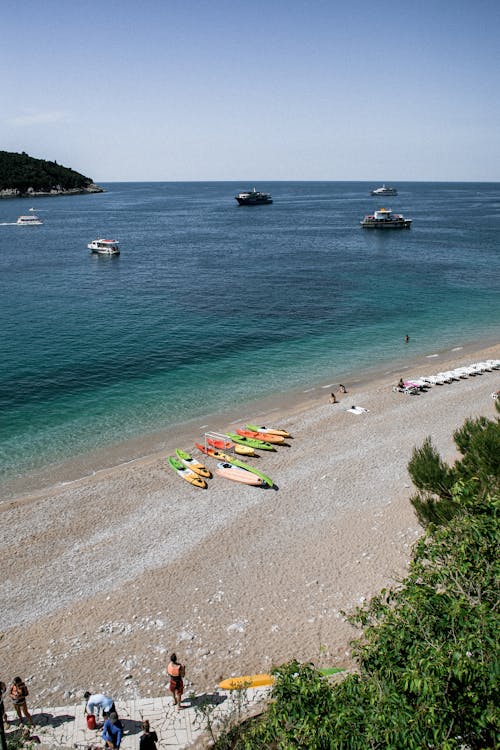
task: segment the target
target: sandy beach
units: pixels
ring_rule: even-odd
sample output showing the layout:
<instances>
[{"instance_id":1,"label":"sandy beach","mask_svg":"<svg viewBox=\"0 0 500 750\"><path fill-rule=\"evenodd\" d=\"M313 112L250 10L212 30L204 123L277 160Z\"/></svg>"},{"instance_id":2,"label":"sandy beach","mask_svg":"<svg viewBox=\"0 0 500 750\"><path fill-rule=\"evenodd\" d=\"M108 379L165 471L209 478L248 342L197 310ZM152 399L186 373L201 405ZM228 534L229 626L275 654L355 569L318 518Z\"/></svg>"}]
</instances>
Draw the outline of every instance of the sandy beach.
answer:
<instances>
[{"instance_id":1,"label":"sandy beach","mask_svg":"<svg viewBox=\"0 0 500 750\"><path fill-rule=\"evenodd\" d=\"M497 415L490 394L500 388L500 370L432 388L416 397L392 392L399 375L416 377L500 356L500 344L478 351L454 350L419 358L407 372L386 372L370 380L346 383L349 392L330 405L326 386L284 409L242 414L240 420L285 427L293 436L286 446L252 461L275 481L276 489L247 487L214 476L204 492L188 485L167 468L165 458L178 446L190 451L203 434L194 430L189 439L173 435L159 453L0 504L0 580L1 678L7 682L19 674L29 682L31 707L62 705L81 696L84 690L107 692L117 699L162 695L165 691L165 664L172 649L186 665L187 692L213 689L223 676L261 672L294 657L321 666L351 667L349 642L356 634L342 615L404 575L413 544L421 532L409 501L413 490L406 468L413 449L429 435L444 458L452 462L456 455L451 433L468 417ZM236 425L213 421L209 428L224 431ZM369 410L357 415L346 410L354 403ZM206 458L206 465L213 470L216 462Z\"/></svg>"}]
</instances>

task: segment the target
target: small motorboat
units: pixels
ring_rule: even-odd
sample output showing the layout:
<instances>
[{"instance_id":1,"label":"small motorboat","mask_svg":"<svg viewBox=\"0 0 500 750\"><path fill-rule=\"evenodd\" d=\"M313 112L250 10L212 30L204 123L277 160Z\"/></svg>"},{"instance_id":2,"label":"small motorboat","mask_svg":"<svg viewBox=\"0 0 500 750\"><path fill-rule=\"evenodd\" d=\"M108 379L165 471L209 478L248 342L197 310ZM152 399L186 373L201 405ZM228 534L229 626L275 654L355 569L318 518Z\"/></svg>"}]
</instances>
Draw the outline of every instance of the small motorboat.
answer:
<instances>
[{"instance_id":1,"label":"small motorboat","mask_svg":"<svg viewBox=\"0 0 500 750\"><path fill-rule=\"evenodd\" d=\"M94 253L99 255L112 256L120 255L120 251L118 241L110 239L97 239L87 244L87 247Z\"/></svg>"}]
</instances>

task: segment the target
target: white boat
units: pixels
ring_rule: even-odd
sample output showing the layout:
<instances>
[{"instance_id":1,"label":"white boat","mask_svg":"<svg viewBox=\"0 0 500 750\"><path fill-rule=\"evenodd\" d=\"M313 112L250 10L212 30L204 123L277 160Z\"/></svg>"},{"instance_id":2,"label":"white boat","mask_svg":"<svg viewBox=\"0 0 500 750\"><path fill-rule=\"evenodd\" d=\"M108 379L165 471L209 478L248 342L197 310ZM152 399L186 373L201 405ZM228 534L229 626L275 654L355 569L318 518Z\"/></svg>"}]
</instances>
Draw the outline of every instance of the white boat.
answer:
<instances>
[{"instance_id":1,"label":"white boat","mask_svg":"<svg viewBox=\"0 0 500 750\"><path fill-rule=\"evenodd\" d=\"M97 239L87 244L87 247L94 253L101 255L119 255L120 251L118 241L109 239Z\"/></svg>"},{"instance_id":2,"label":"white boat","mask_svg":"<svg viewBox=\"0 0 500 750\"><path fill-rule=\"evenodd\" d=\"M371 191L371 195L376 196L393 196L398 194L397 189L392 187L387 187L384 183L382 186Z\"/></svg>"},{"instance_id":3,"label":"white boat","mask_svg":"<svg viewBox=\"0 0 500 750\"><path fill-rule=\"evenodd\" d=\"M381 208L373 213L372 215L365 216L360 225L364 228L376 228L389 229L393 228L400 229L408 229L411 227L412 219L405 219L403 215L394 213L389 209Z\"/></svg>"},{"instance_id":4,"label":"white boat","mask_svg":"<svg viewBox=\"0 0 500 750\"><path fill-rule=\"evenodd\" d=\"M34 213L34 209L30 207L29 211L33 213L29 214L31 215L19 216L16 223L19 225L42 225L43 221Z\"/></svg>"}]
</instances>

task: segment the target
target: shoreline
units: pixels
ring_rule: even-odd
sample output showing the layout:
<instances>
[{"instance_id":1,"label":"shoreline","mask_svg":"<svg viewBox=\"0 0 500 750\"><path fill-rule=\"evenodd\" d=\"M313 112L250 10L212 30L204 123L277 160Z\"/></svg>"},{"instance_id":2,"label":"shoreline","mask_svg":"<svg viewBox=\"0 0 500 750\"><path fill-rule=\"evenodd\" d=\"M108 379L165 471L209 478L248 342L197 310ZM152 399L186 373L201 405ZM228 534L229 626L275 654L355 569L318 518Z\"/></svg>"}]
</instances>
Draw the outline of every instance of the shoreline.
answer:
<instances>
[{"instance_id":1,"label":"shoreline","mask_svg":"<svg viewBox=\"0 0 500 750\"><path fill-rule=\"evenodd\" d=\"M27 678L31 706L68 704L88 689L104 691L121 700L165 694L165 664L173 649L187 666L186 692L212 690L223 677L263 672L294 657L321 666L351 667L349 641L358 634L342 615L404 577L412 546L421 533L409 499L414 491L406 468L413 449L429 435L445 461L457 458L452 434L469 417L497 417L490 394L500 387L500 370L433 388L415 397L391 391L400 369L354 384L346 382L349 392L335 406L328 403L327 385L306 394L286 413L270 402L260 418L291 430L290 446L254 460L254 464L274 479L279 489L247 487L213 477L207 490L193 488L169 471L161 453L103 471L100 475L1 504L0 565L5 575L0 583L3 672L8 681L15 673ZM486 349L427 355L415 375L440 371L444 365L500 357L500 343ZM346 411L353 402L370 410L356 416Z\"/></svg>"},{"instance_id":2,"label":"shoreline","mask_svg":"<svg viewBox=\"0 0 500 750\"><path fill-rule=\"evenodd\" d=\"M108 472L119 471L122 467L156 460L163 453L181 446L190 451L195 441L202 441L204 430L224 431L222 425L230 426L245 421L254 421L262 416L263 421L271 423L273 413L290 414L300 413L304 409L326 400L328 389L338 387L338 382L326 383L322 380L311 384L309 388L296 388L287 392L263 396L231 407L221 412L208 412L195 418L134 438L116 443L106 448L72 457L61 462L49 464L3 482L2 496L0 500L0 512L3 504L18 501L27 502L40 496L47 491L57 492L65 487L98 478ZM406 374L410 369L413 376L436 371L434 364L440 369L445 368L446 363L463 355L466 365L471 357L476 362L482 351L487 351L497 343L489 339L464 343L427 353L413 353L408 348L409 360L392 360L343 375L344 380L355 390L373 381L393 375Z\"/></svg>"}]
</instances>

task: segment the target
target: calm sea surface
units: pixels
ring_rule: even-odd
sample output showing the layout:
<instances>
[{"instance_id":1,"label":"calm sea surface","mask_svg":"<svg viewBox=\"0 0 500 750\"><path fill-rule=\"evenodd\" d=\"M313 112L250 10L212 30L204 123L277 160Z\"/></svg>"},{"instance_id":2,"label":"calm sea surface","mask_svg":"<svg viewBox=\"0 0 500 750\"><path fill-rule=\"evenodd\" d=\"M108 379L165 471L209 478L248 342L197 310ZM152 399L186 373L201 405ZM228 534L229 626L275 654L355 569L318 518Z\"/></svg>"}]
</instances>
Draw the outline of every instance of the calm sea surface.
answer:
<instances>
[{"instance_id":1,"label":"calm sea surface","mask_svg":"<svg viewBox=\"0 0 500 750\"><path fill-rule=\"evenodd\" d=\"M414 355L478 340L498 339L500 328L500 184L398 183L399 196L381 200L368 195L373 183L260 183L256 188L273 193L273 206L238 207L233 195L252 184L239 183L109 183L102 195L0 201L0 296L1 311L0 424L0 479L12 479L44 466L152 433L251 399L306 387L312 383L340 381L345 374L401 359L404 335L409 334ZM360 229L361 217L383 204L414 220L411 231L375 232ZM93 256L85 246L96 237L118 238L123 252L118 258ZM33 206L44 221L44 226L25 227L9 224Z\"/></svg>"}]
</instances>

